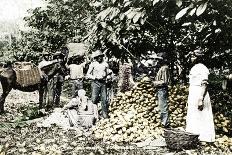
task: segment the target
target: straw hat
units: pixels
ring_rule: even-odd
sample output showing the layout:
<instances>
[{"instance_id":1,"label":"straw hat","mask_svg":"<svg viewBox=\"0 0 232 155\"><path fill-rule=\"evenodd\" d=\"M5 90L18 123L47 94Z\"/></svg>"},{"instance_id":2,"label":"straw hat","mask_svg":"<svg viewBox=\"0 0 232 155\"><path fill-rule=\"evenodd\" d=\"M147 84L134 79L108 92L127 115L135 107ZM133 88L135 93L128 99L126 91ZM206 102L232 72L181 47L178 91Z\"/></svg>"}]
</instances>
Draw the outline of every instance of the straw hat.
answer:
<instances>
[{"instance_id":1,"label":"straw hat","mask_svg":"<svg viewBox=\"0 0 232 155\"><path fill-rule=\"evenodd\" d=\"M154 59L163 59L163 57L159 56L155 53L149 56L151 57L149 58Z\"/></svg>"}]
</instances>

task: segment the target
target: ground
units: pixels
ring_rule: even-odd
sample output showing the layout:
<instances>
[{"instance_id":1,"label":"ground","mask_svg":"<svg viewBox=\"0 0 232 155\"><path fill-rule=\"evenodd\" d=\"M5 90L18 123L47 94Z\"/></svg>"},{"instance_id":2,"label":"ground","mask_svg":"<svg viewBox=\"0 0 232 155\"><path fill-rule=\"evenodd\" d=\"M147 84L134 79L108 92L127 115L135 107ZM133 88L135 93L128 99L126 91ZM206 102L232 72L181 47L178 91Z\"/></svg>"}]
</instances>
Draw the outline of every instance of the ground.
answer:
<instances>
[{"instance_id":1,"label":"ground","mask_svg":"<svg viewBox=\"0 0 232 155\"><path fill-rule=\"evenodd\" d=\"M38 99L38 93L36 92L29 93L23 92L16 90L12 90L7 98L5 106L6 113L0 116L0 155L2 155L5 153L14 155L21 154L43 155L52 154L65 154L69 155L76 154L92 154L90 155L99 154L142 154L146 155L167 154L202 154L201 150L196 150L176 152L171 152L165 147L142 148L135 145L129 144L104 142L96 139L92 136L91 131L83 131L82 129L74 130L65 130L58 127L54 126L47 128L41 127L37 127L37 122L41 120L44 116L44 114L49 115L49 112L43 113L38 113L37 105ZM62 97L62 103L67 102L67 95ZM220 154L221 152L217 153Z\"/></svg>"}]
</instances>

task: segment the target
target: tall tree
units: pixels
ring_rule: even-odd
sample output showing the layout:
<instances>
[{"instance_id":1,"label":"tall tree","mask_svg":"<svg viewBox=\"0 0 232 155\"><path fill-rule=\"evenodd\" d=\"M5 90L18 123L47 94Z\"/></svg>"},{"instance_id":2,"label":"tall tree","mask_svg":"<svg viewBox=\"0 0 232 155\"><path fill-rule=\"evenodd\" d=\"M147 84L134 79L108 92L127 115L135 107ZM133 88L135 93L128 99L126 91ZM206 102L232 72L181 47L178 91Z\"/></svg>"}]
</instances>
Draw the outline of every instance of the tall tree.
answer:
<instances>
[{"instance_id":1,"label":"tall tree","mask_svg":"<svg viewBox=\"0 0 232 155\"><path fill-rule=\"evenodd\" d=\"M43 8L39 7L29 11L31 15L24 18L28 26L32 29L28 32L22 32L22 39L16 44L15 48L16 54L14 55L18 58L21 58L25 60L38 60L38 58L43 51L47 51L52 53L71 40L76 41L80 40L81 36L85 35L85 28L83 20L89 17L89 13L90 11L94 12L89 5L88 1L82 0L48 0L48 4L47 8Z\"/></svg>"},{"instance_id":2,"label":"tall tree","mask_svg":"<svg viewBox=\"0 0 232 155\"><path fill-rule=\"evenodd\" d=\"M37 8L31 11L31 16L25 18L29 26L34 29L28 33L25 33L19 48L26 51L25 58L29 59L28 54L28 50L35 57L44 50L54 51L68 42L75 39L88 42L92 50L100 49L106 52L107 56L115 56L123 60L128 57L135 58L145 54L151 50L157 52L163 51L167 52L170 65L174 76L186 82L186 76L191 66L189 59L190 52L197 48L202 48L205 52L205 63L211 68L224 66L231 67L231 45L232 35L231 31L232 25L231 21L232 17L232 2L229 0L181 0L132 0L92 0L88 1L82 0L49 0L47 9Z\"/></svg>"},{"instance_id":3,"label":"tall tree","mask_svg":"<svg viewBox=\"0 0 232 155\"><path fill-rule=\"evenodd\" d=\"M177 73L181 75L180 78L186 82L186 76L191 65L189 58L190 52L197 48L200 48L206 52L205 60L207 65L212 68L231 64L229 58L231 58L231 45L228 41L232 39L231 32L231 3L229 0L223 1L211 0L213 1L199 0L192 1L180 0L173 1L163 0L137 0L133 1L125 0L106 0L101 2L100 8L93 21L88 22L93 25L91 26L87 39L94 48L99 48L110 51L110 54L123 58L127 55L128 56L135 57L145 53L150 50L154 50L156 52L164 51L168 53L170 65L174 74ZM179 67L178 72L174 72L177 67ZM225 55L228 59L224 59Z\"/></svg>"}]
</instances>

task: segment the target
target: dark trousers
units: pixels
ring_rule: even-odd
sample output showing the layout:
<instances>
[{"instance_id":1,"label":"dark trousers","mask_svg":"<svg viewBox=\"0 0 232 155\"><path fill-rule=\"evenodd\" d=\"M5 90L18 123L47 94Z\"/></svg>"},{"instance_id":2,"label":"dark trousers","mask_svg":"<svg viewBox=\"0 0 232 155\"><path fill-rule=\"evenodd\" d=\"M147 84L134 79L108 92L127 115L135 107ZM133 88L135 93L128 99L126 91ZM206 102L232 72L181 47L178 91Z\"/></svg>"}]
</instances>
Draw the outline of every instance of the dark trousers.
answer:
<instances>
[{"instance_id":1,"label":"dark trousers","mask_svg":"<svg viewBox=\"0 0 232 155\"><path fill-rule=\"evenodd\" d=\"M56 76L54 78L53 96L53 102L55 106L59 106L60 104L60 98L62 90L62 88L64 81L64 76L60 75Z\"/></svg>"},{"instance_id":2,"label":"dark trousers","mask_svg":"<svg viewBox=\"0 0 232 155\"><path fill-rule=\"evenodd\" d=\"M158 98L158 103L160 111L161 118L161 122L164 127L169 125L168 106L167 100L168 98L168 87L161 87L163 88L158 88L157 94Z\"/></svg>"},{"instance_id":3,"label":"dark trousers","mask_svg":"<svg viewBox=\"0 0 232 155\"><path fill-rule=\"evenodd\" d=\"M93 104L97 104L99 95L100 95L101 99L102 114L104 118L107 118L108 117L108 113L107 98L107 92L106 83L101 81L101 82L97 80L94 80L92 83L92 100Z\"/></svg>"}]
</instances>

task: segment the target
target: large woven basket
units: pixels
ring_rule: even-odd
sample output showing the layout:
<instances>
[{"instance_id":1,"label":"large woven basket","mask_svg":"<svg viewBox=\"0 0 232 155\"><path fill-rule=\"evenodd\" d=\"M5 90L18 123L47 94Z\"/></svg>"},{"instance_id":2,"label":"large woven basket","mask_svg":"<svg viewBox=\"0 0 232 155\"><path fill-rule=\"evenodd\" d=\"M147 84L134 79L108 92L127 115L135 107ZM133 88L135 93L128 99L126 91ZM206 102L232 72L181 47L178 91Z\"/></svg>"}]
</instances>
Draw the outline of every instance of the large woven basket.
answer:
<instances>
[{"instance_id":1,"label":"large woven basket","mask_svg":"<svg viewBox=\"0 0 232 155\"><path fill-rule=\"evenodd\" d=\"M164 136L167 146L170 150L182 150L193 149L197 148L199 144L199 140L198 139L199 135L197 135L190 133L182 131L175 129L165 129L164 132Z\"/></svg>"}]
</instances>

